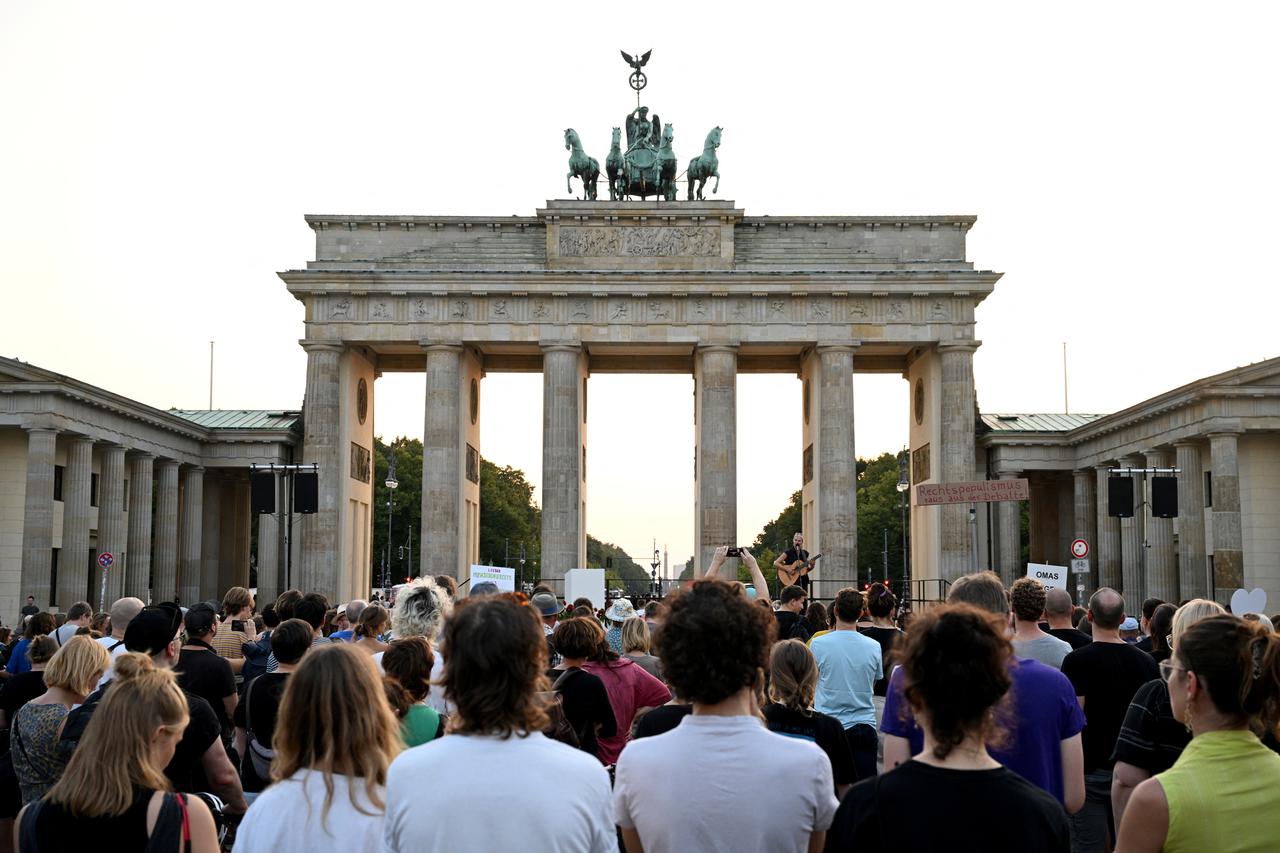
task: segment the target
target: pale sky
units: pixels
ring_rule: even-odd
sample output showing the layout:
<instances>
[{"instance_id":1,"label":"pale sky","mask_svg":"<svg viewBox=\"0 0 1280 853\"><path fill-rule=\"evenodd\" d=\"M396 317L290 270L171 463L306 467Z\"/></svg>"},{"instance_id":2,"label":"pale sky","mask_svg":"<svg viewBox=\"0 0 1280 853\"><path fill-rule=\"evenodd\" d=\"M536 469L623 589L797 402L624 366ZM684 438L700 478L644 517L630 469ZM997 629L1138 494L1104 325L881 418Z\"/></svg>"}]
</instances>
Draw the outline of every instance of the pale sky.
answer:
<instances>
[{"instance_id":1,"label":"pale sky","mask_svg":"<svg viewBox=\"0 0 1280 853\"><path fill-rule=\"evenodd\" d=\"M302 309L274 273L304 266L315 250L303 214L530 214L547 199L565 196L563 128L576 127L589 153L603 162L611 130L635 104L618 51L653 50L644 102L676 127L676 155L687 161L712 126L723 125L720 195L753 214L977 214L967 245L974 265L1006 274L978 313L977 391L984 412L1063 411L1062 342L1069 343L1071 411L1112 412L1199 377L1280 354L1273 328L1280 304L1272 254L1280 224L1274 3L849 3L642 4L637 16L625 4L225 3L7 2L0 6L0 290L0 352L163 408L208 405L208 342L216 339L215 408L297 408L303 394ZM644 557L655 538L680 563L693 551L691 378L605 375L591 380L588 531ZM739 377L739 538L745 545L799 484L799 382L791 376ZM484 382L483 454L540 480L540 377L492 374ZM903 447L908 419L905 382L893 376L857 378L857 453L868 456ZM422 435L422 376L393 374L377 383L375 417L381 436ZM613 37L643 19L649 32Z\"/></svg>"}]
</instances>

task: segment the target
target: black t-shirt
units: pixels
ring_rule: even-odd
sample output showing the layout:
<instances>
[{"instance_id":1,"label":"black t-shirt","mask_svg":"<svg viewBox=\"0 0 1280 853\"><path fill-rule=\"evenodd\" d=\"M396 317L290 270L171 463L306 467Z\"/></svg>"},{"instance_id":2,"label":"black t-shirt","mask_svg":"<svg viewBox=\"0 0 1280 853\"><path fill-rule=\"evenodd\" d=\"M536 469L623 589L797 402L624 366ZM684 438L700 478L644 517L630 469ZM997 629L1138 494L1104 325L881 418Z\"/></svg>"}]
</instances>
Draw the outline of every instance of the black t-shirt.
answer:
<instances>
[{"instance_id":1,"label":"black t-shirt","mask_svg":"<svg viewBox=\"0 0 1280 853\"><path fill-rule=\"evenodd\" d=\"M0 710L4 711L10 721L17 710L31 700L40 696L46 691L43 671L28 671L9 678L0 689Z\"/></svg>"},{"instance_id":2,"label":"black t-shirt","mask_svg":"<svg viewBox=\"0 0 1280 853\"><path fill-rule=\"evenodd\" d=\"M234 713L234 726L248 731L250 721L257 741L265 748L270 749L280 703L289 677L289 673L278 672L261 675L255 678L246 685L245 697L237 706ZM252 712L252 721L248 720L246 715Z\"/></svg>"},{"instance_id":3,"label":"black t-shirt","mask_svg":"<svg viewBox=\"0 0 1280 853\"><path fill-rule=\"evenodd\" d=\"M840 805L827 836L825 853L946 850L950 853L1012 853L1069 853L1069 824L1065 811L1054 797L1006 768L974 771L946 769L911 760L886 773L853 786Z\"/></svg>"},{"instance_id":4,"label":"black t-shirt","mask_svg":"<svg viewBox=\"0 0 1280 853\"><path fill-rule=\"evenodd\" d=\"M20 609L20 613L22 617L35 615L40 612L39 607L33 604L29 604Z\"/></svg>"},{"instance_id":5,"label":"black t-shirt","mask_svg":"<svg viewBox=\"0 0 1280 853\"><path fill-rule=\"evenodd\" d=\"M1075 628L1053 628L1045 630L1047 633L1070 644L1073 650L1090 644L1092 640L1090 636Z\"/></svg>"},{"instance_id":6,"label":"black t-shirt","mask_svg":"<svg viewBox=\"0 0 1280 853\"><path fill-rule=\"evenodd\" d=\"M177 746L173 758L165 769L165 773L177 791L194 793L211 790L203 769L202 758L209 748L220 740L220 724L213 708L206 700L185 690L188 703L189 722Z\"/></svg>"},{"instance_id":7,"label":"black t-shirt","mask_svg":"<svg viewBox=\"0 0 1280 853\"><path fill-rule=\"evenodd\" d=\"M693 709L691 705L672 705L668 704L654 708L646 712L635 721L632 732L633 739L659 735L672 730L678 726L683 719L691 714Z\"/></svg>"},{"instance_id":8,"label":"black t-shirt","mask_svg":"<svg viewBox=\"0 0 1280 853\"><path fill-rule=\"evenodd\" d=\"M1123 721L1131 700L1140 687L1159 676L1157 664L1151 656L1126 643L1094 642L1069 653L1063 661L1061 669L1071 682L1077 695L1084 698L1085 727L1083 733L1084 772L1089 773L1100 769L1109 770L1114 766L1111 757Z\"/></svg>"},{"instance_id":9,"label":"black t-shirt","mask_svg":"<svg viewBox=\"0 0 1280 853\"><path fill-rule=\"evenodd\" d=\"M896 628L890 628L874 626L858 629L860 633L878 642L882 650L882 660L884 676L875 682L873 689L874 695L882 697L886 695L886 689L891 670L891 654L898 639L903 633Z\"/></svg>"},{"instance_id":10,"label":"black t-shirt","mask_svg":"<svg viewBox=\"0 0 1280 853\"><path fill-rule=\"evenodd\" d=\"M784 564L790 566L799 561L807 561L809 558L809 551L802 549L797 550L795 547L790 547L784 554ZM811 581L808 572L799 576L795 585L799 586L808 593L810 589Z\"/></svg>"},{"instance_id":11,"label":"black t-shirt","mask_svg":"<svg viewBox=\"0 0 1280 853\"><path fill-rule=\"evenodd\" d=\"M1192 738L1184 725L1174 718L1167 685L1158 677L1139 688L1128 707L1111 758L1113 762L1122 761L1145 770L1153 776L1171 768Z\"/></svg>"},{"instance_id":12,"label":"black t-shirt","mask_svg":"<svg viewBox=\"0 0 1280 853\"><path fill-rule=\"evenodd\" d=\"M801 615L785 609L780 609L774 613L778 623L778 631L777 636L778 640L796 639L806 642L811 638L812 634L807 623Z\"/></svg>"},{"instance_id":13,"label":"black t-shirt","mask_svg":"<svg viewBox=\"0 0 1280 853\"><path fill-rule=\"evenodd\" d=\"M553 683L563 677L559 682L559 689L566 718L578 735L581 750L595 754L598 747L598 736L611 737L617 734L616 719L603 681L597 676L578 668L554 672Z\"/></svg>"},{"instance_id":14,"label":"black t-shirt","mask_svg":"<svg viewBox=\"0 0 1280 853\"><path fill-rule=\"evenodd\" d=\"M178 683L185 690L206 700L214 711L224 737L230 738L231 722L226 713L224 698L236 694L234 677L229 663L201 641L191 641L189 645L203 647L198 649L182 648L175 669L178 674Z\"/></svg>"},{"instance_id":15,"label":"black t-shirt","mask_svg":"<svg viewBox=\"0 0 1280 853\"><path fill-rule=\"evenodd\" d=\"M1152 644L1151 637L1144 635L1133 645L1145 652L1151 653L1152 649Z\"/></svg>"},{"instance_id":16,"label":"black t-shirt","mask_svg":"<svg viewBox=\"0 0 1280 853\"><path fill-rule=\"evenodd\" d=\"M787 736L815 742L827 755L830 761L836 787L853 784L856 780L856 773L851 750L842 725L839 720L816 711L804 715L777 702L766 706L763 711L769 730Z\"/></svg>"}]
</instances>

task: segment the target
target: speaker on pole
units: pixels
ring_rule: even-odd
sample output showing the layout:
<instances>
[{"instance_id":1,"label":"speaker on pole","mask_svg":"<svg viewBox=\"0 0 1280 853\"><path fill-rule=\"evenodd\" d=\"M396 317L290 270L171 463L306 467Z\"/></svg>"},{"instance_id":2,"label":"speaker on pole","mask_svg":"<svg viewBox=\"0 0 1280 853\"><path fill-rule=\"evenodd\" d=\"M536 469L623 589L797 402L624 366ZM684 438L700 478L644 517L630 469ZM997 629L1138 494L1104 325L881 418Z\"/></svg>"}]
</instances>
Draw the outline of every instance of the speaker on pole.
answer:
<instances>
[{"instance_id":1,"label":"speaker on pole","mask_svg":"<svg viewBox=\"0 0 1280 853\"><path fill-rule=\"evenodd\" d=\"M297 471L294 476L294 511L301 514L315 514L318 510L318 474L314 471Z\"/></svg>"},{"instance_id":2,"label":"speaker on pole","mask_svg":"<svg viewBox=\"0 0 1280 853\"><path fill-rule=\"evenodd\" d=\"M1126 518L1133 517L1134 498L1133 485L1133 480L1130 476L1113 475L1108 478L1108 513L1109 517Z\"/></svg>"},{"instance_id":3,"label":"speaker on pole","mask_svg":"<svg viewBox=\"0 0 1280 853\"><path fill-rule=\"evenodd\" d=\"M1160 518L1174 518L1178 516L1177 477L1172 476L1153 476L1150 482L1151 488L1152 516Z\"/></svg>"},{"instance_id":4,"label":"speaker on pole","mask_svg":"<svg viewBox=\"0 0 1280 853\"><path fill-rule=\"evenodd\" d=\"M276 474L272 471L254 471L251 476L251 513L256 514L271 514L275 512L276 487Z\"/></svg>"}]
</instances>

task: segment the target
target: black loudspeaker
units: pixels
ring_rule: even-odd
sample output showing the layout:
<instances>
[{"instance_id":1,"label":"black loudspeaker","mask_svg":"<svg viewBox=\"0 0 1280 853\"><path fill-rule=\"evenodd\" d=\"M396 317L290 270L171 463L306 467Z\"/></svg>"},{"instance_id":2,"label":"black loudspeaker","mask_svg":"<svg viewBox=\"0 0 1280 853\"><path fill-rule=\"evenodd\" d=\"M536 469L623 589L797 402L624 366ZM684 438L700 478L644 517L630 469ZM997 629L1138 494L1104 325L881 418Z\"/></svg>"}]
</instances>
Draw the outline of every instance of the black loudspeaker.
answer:
<instances>
[{"instance_id":1,"label":"black loudspeaker","mask_svg":"<svg viewBox=\"0 0 1280 853\"><path fill-rule=\"evenodd\" d=\"M318 476L315 471L309 472L297 472L294 477L293 495L294 511L303 514L315 514L318 510Z\"/></svg>"},{"instance_id":2,"label":"black loudspeaker","mask_svg":"<svg viewBox=\"0 0 1280 853\"><path fill-rule=\"evenodd\" d=\"M1151 487L1152 516L1160 518L1174 518L1178 516L1177 478L1172 476L1153 476L1150 481Z\"/></svg>"},{"instance_id":3,"label":"black loudspeaker","mask_svg":"<svg viewBox=\"0 0 1280 853\"><path fill-rule=\"evenodd\" d=\"M1108 478L1108 513L1109 517L1128 518L1133 517L1134 500L1133 481L1131 477L1113 475Z\"/></svg>"},{"instance_id":4,"label":"black loudspeaker","mask_svg":"<svg viewBox=\"0 0 1280 853\"><path fill-rule=\"evenodd\" d=\"M256 514L270 514L275 512L275 499L276 493L274 472L254 472L251 476L251 513Z\"/></svg>"}]
</instances>

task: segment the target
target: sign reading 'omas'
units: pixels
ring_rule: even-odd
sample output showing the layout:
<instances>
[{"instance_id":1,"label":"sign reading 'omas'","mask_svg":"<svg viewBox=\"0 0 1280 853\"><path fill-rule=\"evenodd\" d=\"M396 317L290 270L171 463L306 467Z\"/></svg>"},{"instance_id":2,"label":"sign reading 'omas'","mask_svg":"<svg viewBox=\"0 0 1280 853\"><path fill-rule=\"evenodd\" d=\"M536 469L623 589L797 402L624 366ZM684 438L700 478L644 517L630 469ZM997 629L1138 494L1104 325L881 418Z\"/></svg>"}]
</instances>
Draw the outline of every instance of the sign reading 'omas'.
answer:
<instances>
[{"instance_id":1,"label":"sign reading 'omas'","mask_svg":"<svg viewBox=\"0 0 1280 853\"><path fill-rule=\"evenodd\" d=\"M1038 580L1047 588L1067 589L1067 577L1069 572L1067 567L1043 564L1028 563L1026 576Z\"/></svg>"}]
</instances>

